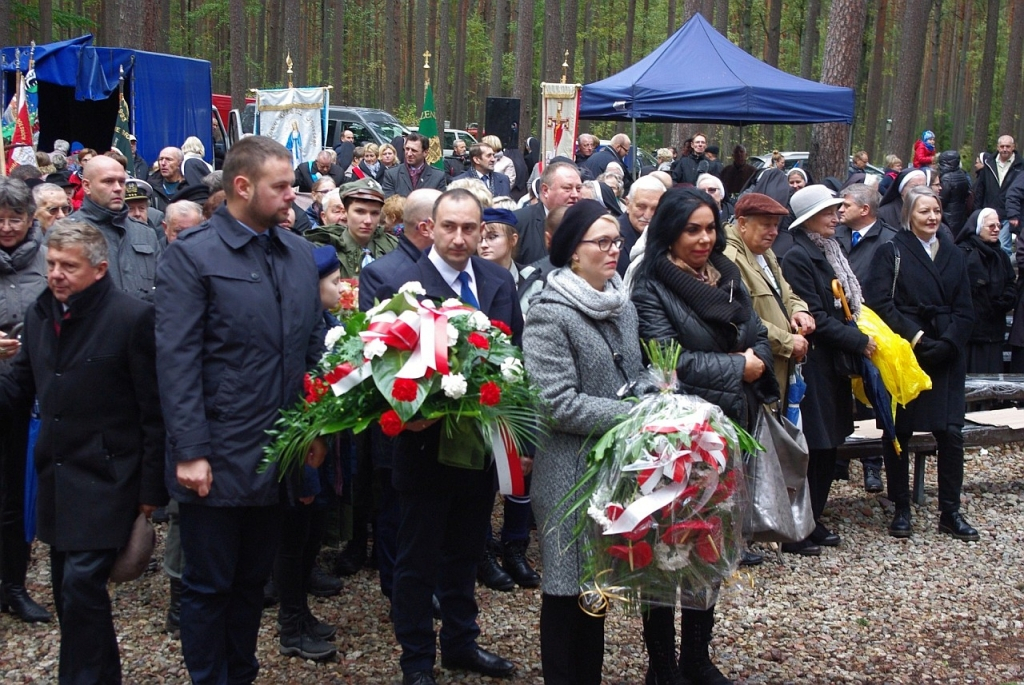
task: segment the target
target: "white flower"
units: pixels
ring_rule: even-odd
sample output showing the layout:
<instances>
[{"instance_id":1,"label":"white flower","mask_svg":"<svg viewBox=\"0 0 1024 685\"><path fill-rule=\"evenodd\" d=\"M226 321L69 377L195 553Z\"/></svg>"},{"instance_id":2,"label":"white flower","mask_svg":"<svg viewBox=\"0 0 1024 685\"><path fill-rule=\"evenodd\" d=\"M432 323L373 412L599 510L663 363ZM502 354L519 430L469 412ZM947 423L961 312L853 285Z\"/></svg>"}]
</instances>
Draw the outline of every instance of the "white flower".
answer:
<instances>
[{"instance_id":1,"label":"white flower","mask_svg":"<svg viewBox=\"0 0 1024 685\"><path fill-rule=\"evenodd\" d=\"M375 338L364 345L364 357L369 360L383 355L387 350L387 345L381 340Z\"/></svg>"},{"instance_id":2,"label":"white flower","mask_svg":"<svg viewBox=\"0 0 1024 685\"><path fill-rule=\"evenodd\" d=\"M399 289L399 293L407 293L420 296L425 296L426 292L419 281L410 281L402 285Z\"/></svg>"},{"instance_id":3,"label":"white flower","mask_svg":"<svg viewBox=\"0 0 1024 685\"><path fill-rule=\"evenodd\" d=\"M682 545L671 547L663 542L659 541L654 544L653 549L656 565L659 568L671 571L677 571L684 568L690 564L690 553L693 547L692 543L685 543Z\"/></svg>"},{"instance_id":4,"label":"white flower","mask_svg":"<svg viewBox=\"0 0 1024 685\"><path fill-rule=\"evenodd\" d=\"M486 314L478 310L472 313L470 317L470 324L478 331L488 331L491 327L490 321Z\"/></svg>"},{"instance_id":5,"label":"white flower","mask_svg":"<svg viewBox=\"0 0 1024 685\"><path fill-rule=\"evenodd\" d=\"M328 349L332 349L345 333L345 328L341 326L336 326L328 330L325 336L325 344Z\"/></svg>"},{"instance_id":6,"label":"white flower","mask_svg":"<svg viewBox=\"0 0 1024 685\"><path fill-rule=\"evenodd\" d=\"M441 376L441 386L446 396L452 399L459 399L466 394L468 387L465 377L461 374L450 374Z\"/></svg>"},{"instance_id":7,"label":"white flower","mask_svg":"<svg viewBox=\"0 0 1024 685\"><path fill-rule=\"evenodd\" d=\"M462 302L457 298L449 298L444 300L442 304L442 308L458 308L462 307ZM453 313L457 315L459 313Z\"/></svg>"},{"instance_id":8,"label":"white flower","mask_svg":"<svg viewBox=\"0 0 1024 685\"><path fill-rule=\"evenodd\" d=\"M503 378L506 382L513 383L521 380L524 372L523 364L519 359L512 357L508 357L500 364L501 373Z\"/></svg>"},{"instance_id":9,"label":"white flower","mask_svg":"<svg viewBox=\"0 0 1024 685\"><path fill-rule=\"evenodd\" d=\"M454 345L458 342L458 338L459 334L457 329L451 323L447 323L446 325L447 345L450 347Z\"/></svg>"}]
</instances>

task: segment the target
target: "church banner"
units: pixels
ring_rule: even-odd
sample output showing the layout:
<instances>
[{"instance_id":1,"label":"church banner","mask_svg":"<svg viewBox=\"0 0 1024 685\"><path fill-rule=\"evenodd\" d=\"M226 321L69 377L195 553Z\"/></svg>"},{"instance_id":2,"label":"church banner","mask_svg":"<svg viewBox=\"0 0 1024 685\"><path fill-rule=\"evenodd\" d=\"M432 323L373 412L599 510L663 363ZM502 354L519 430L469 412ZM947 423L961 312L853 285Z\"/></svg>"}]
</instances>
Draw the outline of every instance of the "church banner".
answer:
<instances>
[{"instance_id":1,"label":"church banner","mask_svg":"<svg viewBox=\"0 0 1024 685\"><path fill-rule=\"evenodd\" d=\"M541 83L541 94L542 100L541 123L543 132L541 148L542 152L541 160L545 163L555 156L564 156L573 160L578 126L578 116L581 85L562 83Z\"/></svg>"},{"instance_id":2,"label":"church banner","mask_svg":"<svg viewBox=\"0 0 1024 685\"><path fill-rule=\"evenodd\" d=\"M291 151L294 165L313 160L323 148L328 119L329 88L291 88L272 90L260 90L256 92L256 133L275 139Z\"/></svg>"}]
</instances>

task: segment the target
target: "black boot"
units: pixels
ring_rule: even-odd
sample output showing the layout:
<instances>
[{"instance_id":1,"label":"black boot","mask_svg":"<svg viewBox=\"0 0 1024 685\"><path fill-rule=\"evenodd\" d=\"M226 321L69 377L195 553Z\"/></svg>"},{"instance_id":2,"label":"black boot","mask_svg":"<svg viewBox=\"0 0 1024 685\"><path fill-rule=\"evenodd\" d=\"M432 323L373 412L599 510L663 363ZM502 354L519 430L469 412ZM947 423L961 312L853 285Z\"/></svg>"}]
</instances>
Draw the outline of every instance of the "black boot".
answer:
<instances>
[{"instance_id":1,"label":"black boot","mask_svg":"<svg viewBox=\"0 0 1024 685\"><path fill-rule=\"evenodd\" d=\"M497 544L494 540L489 540L485 547L484 555L478 563L477 573L478 581L493 590L504 591L511 591L515 586L515 582L511 576L502 569L497 560L498 553Z\"/></svg>"},{"instance_id":2,"label":"black boot","mask_svg":"<svg viewBox=\"0 0 1024 685\"><path fill-rule=\"evenodd\" d=\"M680 672L676 657L674 622L674 608L666 607L652 607L642 613L644 639L649 659L649 666L645 680L645 685L688 685Z\"/></svg>"},{"instance_id":3,"label":"black boot","mask_svg":"<svg viewBox=\"0 0 1024 685\"><path fill-rule=\"evenodd\" d=\"M881 468L878 464L870 463L863 463L864 479L864 488L867 493L881 493L884 489L884 485L881 476Z\"/></svg>"},{"instance_id":4,"label":"black boot","mask_svg":"<svg viewBox=\"0 0 1024 685\"><path fill-rule=\"evenodd\" d=\"M724 676L710 659L709 650L714 621L714 607L706 610L683 609L681 619L681 642L679 670L684 678L694 685L732 685L733 681Z\"/></svg>"},{"instance_id":5,"label":"black boot","mask_svg":"<svg viewBox=\"0 0 1024 685\"><path fill-rule=\"evenodd\" d=\"M502 567L507 573L521 588L537 588L541 582L541 578L526 560L526 551L529 541L525 539L503 543L502 562Z\"/></svg>"},{"instance_id":6,"label":"black boot","mask_svg":"<svg viewBox=\"0 0 1024 685\"><path fill-rule=\"evenodd\" d=\"M279 652L285 656L297 656L307 660L324 661L333 658L337 652L337 648L332 644L314 634L307 616L302 611L296 612L289 611L286 616L279 614L280 635L279 640Z\"/></svg>"},{"instance_id":7,"label":"black boot","mask_svg":"<svg viewBox=\"0 0 1024 685\"><path fill-rule=\"evenodd\" d=\"M947 534L959 540L968 541L978 541L980 538L978 531L969 524L961 512L957 511L951 512L944 512L940 514L939 523L939 532Z\"/></svg>"},{"instance_id":8,"label":"black boot","mask_svg":"<svg viewBox=\"0 0 1024 685\"><path fill-rule=\"evenodd\" d=\"M0 587L0 611L12 613L26 623L50 622L52 618L48 612L28 595L26 588L22 585L3 583Z\"/></svg>"},{"instance_id":9,"label":"black boot","mask_svg":"<svg viewBox=\"0 0 1024 685\"><path fill-rule=\"evenodd\" d=\"M173 577L169 579L169 602L164 631L170 634L177 639L180 634L180 606L182 586L182 581Z\"/></svg>"}]
</instances>

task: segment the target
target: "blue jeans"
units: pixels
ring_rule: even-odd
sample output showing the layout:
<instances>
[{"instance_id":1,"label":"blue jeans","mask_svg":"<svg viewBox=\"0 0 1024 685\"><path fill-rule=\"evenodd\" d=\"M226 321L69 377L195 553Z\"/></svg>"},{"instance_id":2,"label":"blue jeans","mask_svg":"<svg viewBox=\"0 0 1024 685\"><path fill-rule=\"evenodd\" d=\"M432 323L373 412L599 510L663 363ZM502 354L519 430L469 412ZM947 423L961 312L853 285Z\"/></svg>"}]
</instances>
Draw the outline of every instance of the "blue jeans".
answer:
<instances>
[{"instance_id":1,"label":"blue jeans","mask_svg":"<svg viewBox=\"0 0 1024 685\"><path fill-rule=\"evenodd\" d=\"M1003 220L999 236L1000 246L1006 254L1012 257L1013 255L1014 231L1008 220Z\"/></svg>"}]
</instances>

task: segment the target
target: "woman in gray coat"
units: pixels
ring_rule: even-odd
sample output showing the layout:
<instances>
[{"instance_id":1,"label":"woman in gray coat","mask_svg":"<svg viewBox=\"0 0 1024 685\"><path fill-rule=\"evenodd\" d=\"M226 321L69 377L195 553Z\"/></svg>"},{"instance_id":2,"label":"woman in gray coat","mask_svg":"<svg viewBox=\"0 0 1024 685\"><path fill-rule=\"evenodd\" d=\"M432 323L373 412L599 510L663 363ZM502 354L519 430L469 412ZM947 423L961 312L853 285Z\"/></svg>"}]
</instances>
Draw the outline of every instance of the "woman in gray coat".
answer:
<instances>
[{"instance_id":1,"label":"woman in gray coat","mask_svg":"<svg viewBox=\"0 0 1024 685\"><path fill-rule=\"evenodd\" d=\"M599 685L604 651L604 620L584 614L578 602L586 554L572 532L583 512L566 517L566 507L559 505L587 469L587 455L594 440L612 427L631 406L621 398L642 370L636 313L615 269L622 243L617 224L600 203L584 199L568 209L550 247L551 262L557 267L548 277L546 288L534 299L524 333L524 351L527 370L549 408L552 428L536 452L531 497L540 535L543 565L542 601L540 625L543 675L547 685Z\"/></svg>"},{"instance_id":2,"label":"woman in gray coat","mask_svg":"<svg viewBox=\"0 0 1024 685\"><path fill-rule=\"evenodd\" d=\"M46 252L42 244L42 233L33 219L36 208L31 191L21 180L0 177L0 334L0 375L8 369L19 351L18 339L28 308L46 288ZM24 490L28 428L28 412L0 413L0 461L3 469L0 505L0 609L11 612L25 622L47 622L51 615L28 596L25 583L31 544L25 541L24 520Z\"/></svg>"}]
</instances>

